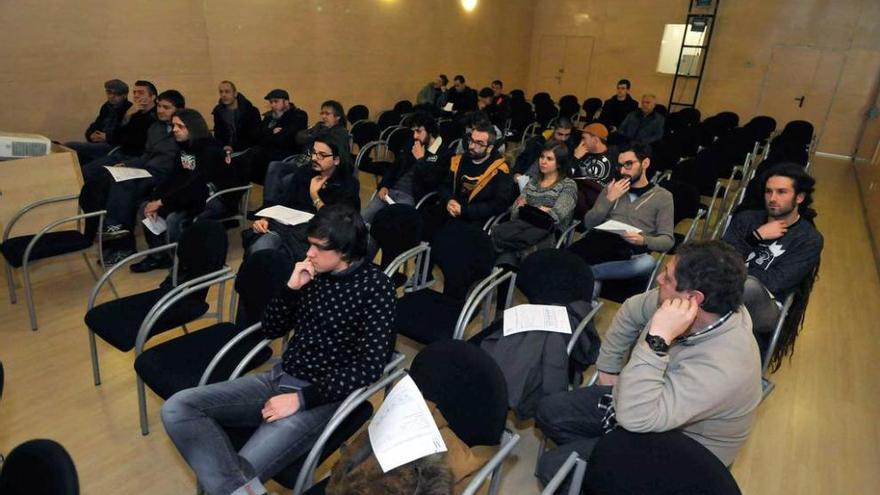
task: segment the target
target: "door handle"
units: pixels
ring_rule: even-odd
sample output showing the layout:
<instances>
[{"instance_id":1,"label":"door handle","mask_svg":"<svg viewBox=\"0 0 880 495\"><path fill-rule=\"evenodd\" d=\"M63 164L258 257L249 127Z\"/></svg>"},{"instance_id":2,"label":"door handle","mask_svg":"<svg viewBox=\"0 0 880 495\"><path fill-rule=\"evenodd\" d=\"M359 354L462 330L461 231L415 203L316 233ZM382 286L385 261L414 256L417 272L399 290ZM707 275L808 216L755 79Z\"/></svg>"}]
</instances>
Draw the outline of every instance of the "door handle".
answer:
<instances>
[{"instance_id":1,"label":"door handle","mask_svg":"<svg viewBox=\"0 0 880 495\"><path fill-rule=\"evenodd\" d=\"M794 98L794 100L799 102L799 103L798 107L801 108L803 107L803 104L805 100L805 96L803 95L798 98Z\"/></svg>"}]
</instances>

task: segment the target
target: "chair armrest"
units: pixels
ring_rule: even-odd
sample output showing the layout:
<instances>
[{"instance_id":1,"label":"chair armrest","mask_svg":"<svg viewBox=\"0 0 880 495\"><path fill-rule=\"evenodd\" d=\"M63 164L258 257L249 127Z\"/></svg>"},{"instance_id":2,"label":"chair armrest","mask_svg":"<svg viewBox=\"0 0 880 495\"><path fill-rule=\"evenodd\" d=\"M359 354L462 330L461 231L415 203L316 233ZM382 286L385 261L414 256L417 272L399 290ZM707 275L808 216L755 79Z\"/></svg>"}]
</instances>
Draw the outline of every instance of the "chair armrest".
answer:
<instances>
[{"instance_id":1,"label":"chair armrest","mask_svg":"<svg viewBox=\"0 0 880 495\"><path fill-rule=\"evenodd\" d=\"M559 249L571 245L571 240L572 240L575 229L581 224L581 220L573 220L569 226L560 233L557 241L554 248Z\"/></svg>"},{"instance_id":2,"label":"chair armrest","mask_svg":"<svg viewBox=\"0 0 880 495\"><path fill-rule=\"evenodd\" d=\"M114 274L123 267L138 259L148 255L157 253L177 248L177 242L137 252L127 257L113 266L100 277L96 283L90 294L87 305L87 311L94 309L96 298L104 284L108 282L112 276Z\"/></svg>"},{"instance_id":3,"label":"chair armrest","mask_svg":"<svg viewBox=\"0 0 880 495\"><path fill-rule=\"evenodd\" d=\"M225 195L243 191L250 191L254 185L249 184L248 185L229 188L218 191L211 195L207 198L206 203L207 203L216 198Z\"/></svg>"},{"instance_id":4,"label":"chair armrest","mask_svg":"<svg viewBox=\"0 0 880 495\"><path fill-rule=\"evenodd\" d=\"M362 147L360 148L355 161L354 167L355 171L359 170L364 157L371 152L372 149L383 145L387 147L387 143L380 139L381 140L372 141L367 143Z\"/></svg>"},{"instance_id":5,"label":"chair armrest","mask_svg":"<svg viewBox=\"0 0 880 495\"><path fill-rule=\"evenodd\" d=\"M515 277L515 273L498 268L496 268L492 273L477 285L465 302L456 324L453 335L453 339L462 340L467 325L474 313L485 297L493 291L500 284ZM513 280L509 289L509 295L512 294L513 284ZM509 301L509 296L506 301Z\"/></svg>"},{"instance_id":6,"label":"chair armrest","mask_svg":"<svg viewBox=\"0 0 880 495\"><path fill-rule=\"evenodd\" d=\"M100 217L99 226L99 230L103 228L103 220L106 214L106 209L93 212L80 214L53 221L42 228L29 242L23 254L22 262L22 266L26 269L29 262L31 252L38 242L45 234L59 225L92 217ZM100 235L99 238L99 246L100 244ZM103 257L101 261L103 262Z\"/></svg>"},{"instance_id":7,"label":"chair armrest","mask_svg":"<svg viewBox=\"0 0 880 495\"><path fill-rule=\"evenodd\" d=\"M585 473L586 461L579 458L578 452L572 452L561 467L554 475L544 488L540 495L551 495L555 493L570 473L574 470L572 481L568 493L570 495L576 495L580 492Z\"/></svg>"},{"instance_id":8,"label":"chair armrest","mask_svg":"<svg viewBox=\"0 0 880 495\"><path fill-rule=\"evenodd\" d=\"M498 451L474 476L461 495L474 495L479 489L490 474L493 475L493 479L492 484L498 483L495 480L496 475L495 470L500 468L503 461L508 456L520 439L518 434L505 430L502 435L502 444Z\"/></svg>"},{"instance_id":9,"label":"chair armrest","mask_svg":"<svg viewBox=\"0 0 880 495\"><path fill-rule=\"evenodd\" d=\"M385 376L372 385L355 390L342 402L312 447L301 468L294 487L293 493L302 493L308 488L306 484L314 481L314 475L322 450L333 433L357 407L391 383L405 375L405 369L396 369L395 371Z\"/></svg>"},{"instance_id":10,"label":"chair armrest","mask_svg":"<svg viewBox=\"0 0 880 495\"><path fill-rule=\"evenodd\" d=\"M431 249L429 244L423 242L419 245L400 254L388 265L384 271L385 275L390 278L402 266L411 258L416 258L416 268L415 266L416 279L414 285L415 290L419 289L424 284L429 266L430 254Z\"/></svg>"},{"instance_id":11,"label":"chair armrest","mask_svg":"<svg viewBox=\"0 0 880 495\"><path fill-rule=\"evenodd\" d=\"M256 323L241 332L228 342L219 350L208 364L199 381L198 386L205 385L216 367L225 355L236 345L245 338L261 328L261 323ZM238 377L238 375L233 371L234 376L230 376L230 380Z\"/></svg>"},{"instance_id":12,"label":"chair armrest","mask_svg":"<svg viewBox=\"0 0 880 495\"><path fill-rule=\"evenodd\" d=\"M426 194L419 199L415 206L415 209L419 210L425 203L425 202L431 198L437 197L438 196L438 192L437 191L433 191Z\"/></svg>"},{"instance_id":13,"label":"chair armrest","mask_svg":"<svg viewBox=\"0 0 880 495\"><path fill-rule=\"evenodd\" d=\"M235 275L228 266L224 268L196 278L179 285L174 288L157 301L149 311L141 324L137 335L135 347L135 356L141 355L145 343L153 326L167 309L183 298L192 293L209 287L219 283L224 283L229 280L233 280Z\"/></svg>"},{"instance_id":14,"label":"chair armrest","mask_svg":"<svg viewBox=\"0 0 880 495\"><path fill-rule=\"evenodd\" d=\"M33 210L40 207L61 202L76 200L80 197L77 194L53 197L36 201L28 204L23 207L14 214L5 228L3 233L2 242L7 242L13 227L24 215Z\"/></svg>"},{"instance_id":15,"label":"chair armrest","mask_svg":"<svg viewBox=\"0 0 880 495\"><path fill-rule=\"evenodd\" d=\"M584 317L573 332L571 337L566 347L566 353L570 356L578 340L588 324L591 322L605 304L600 301L594 305L592 310Z\"/></svg>"}]
</instances>

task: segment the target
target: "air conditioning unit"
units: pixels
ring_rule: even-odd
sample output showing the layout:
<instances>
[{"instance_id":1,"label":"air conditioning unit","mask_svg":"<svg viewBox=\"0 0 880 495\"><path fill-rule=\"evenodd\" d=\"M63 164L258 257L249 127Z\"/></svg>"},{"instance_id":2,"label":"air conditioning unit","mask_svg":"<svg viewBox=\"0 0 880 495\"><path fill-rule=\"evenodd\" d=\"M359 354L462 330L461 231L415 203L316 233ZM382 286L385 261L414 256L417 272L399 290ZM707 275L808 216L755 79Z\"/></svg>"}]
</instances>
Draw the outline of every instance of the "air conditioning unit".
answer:
<instances>
[{"instance_id":1,"label":"air conditioning unit","mask_svg":"<svg viewBox=\"0 0 880 495\"><path fill-rule=\"evenodd\" d=\"M49 155L51 148L51 141L47 138L43 136L30 134L12 133L0 131L0 160L4 160Z\"/></svg>"}]
</instances>

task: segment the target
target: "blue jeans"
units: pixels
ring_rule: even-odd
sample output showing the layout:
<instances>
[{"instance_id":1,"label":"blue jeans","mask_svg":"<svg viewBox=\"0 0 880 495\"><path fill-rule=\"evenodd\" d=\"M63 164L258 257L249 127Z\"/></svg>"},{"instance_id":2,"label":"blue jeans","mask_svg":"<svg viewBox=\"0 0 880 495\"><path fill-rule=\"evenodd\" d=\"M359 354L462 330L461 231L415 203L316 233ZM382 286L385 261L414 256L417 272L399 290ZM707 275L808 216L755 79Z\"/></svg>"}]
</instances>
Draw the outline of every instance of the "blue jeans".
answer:
<instances>
[{"instance_id":1,"label":"blue jeans","mask_svg":"<svg viewBox=\"0 0 880 495\"><path fill-rule=\"evenodd\" d=\"M339 403L328 404L299 412L268 424L263 420L261 411L269 398L283 393L279 387L280 376L276 376L270 371L239 378L235 380L187 389L172 396L162 407L162 421L168 434L181 454L196 474L200 483L208 494L229 494L257 478L261 481L267 480L307 453L337 408ZM240 451L236 453L223 427L256 428L255 432Z\"/></svg>"},{"instance_id":2,"label":"blue jeans","mask_svg":"<svg viewBox=\"0 0 880 495\"><path fill-rule=\"evenodd\" d=\"M627 260L605 262L591 266L595 281L618 279L629 279L649 275L653 269L655 264L654 258L649 253L645 253L632 256Z\"/></svg>"},{"instance_id":3,"label":"blue jeans","mask_svg":"<svg viewBox=\"0 0 880 495\"><path fill-rule=\"evenodd\" d=\"M366 224L371 224L376 214L389 204L379 198L377 193L362 210L361 215ZM396 204L397 203L413 206L415 205L415 201L411 194L395 189L391 189L388 194Z\"/></svg>"}]
</instances>

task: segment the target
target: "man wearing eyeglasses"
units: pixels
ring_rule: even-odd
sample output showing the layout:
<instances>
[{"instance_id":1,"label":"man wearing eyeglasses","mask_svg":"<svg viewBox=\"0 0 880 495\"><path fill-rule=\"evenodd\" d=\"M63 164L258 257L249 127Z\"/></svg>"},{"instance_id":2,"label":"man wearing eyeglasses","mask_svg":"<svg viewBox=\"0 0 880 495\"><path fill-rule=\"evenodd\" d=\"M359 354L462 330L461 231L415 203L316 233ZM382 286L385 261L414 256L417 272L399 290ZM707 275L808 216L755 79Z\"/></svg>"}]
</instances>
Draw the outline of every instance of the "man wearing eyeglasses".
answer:
<instances>
[{"instance_id":1,"label":"man wearing eyeglasses","mask_svg":"<svg viewBox=\"0 0 880 495\"><path fill-rule=\"evenodd\" d=\"M650 275L655 263L650 251L665 252L674 246L674 211L672 194L662 187L651 183L647 176L647 170L650 165L650 147L637 142L631 142L621 146L618 158L618 179L610 182L599 196L594 205L584 217L584 225L588 233L569 249L581 257L591 266L595 280L594 297L598 297L601 280L630 279ZM612 220L628 225L627 230L611 232L593 228Z\"/></svg>"},{"instance_id":2,"label":"man wearing eyeglasses","mask_svg":"<svg viewBox=\"0 0 880 495\"><path fill-rule=\"evenodd\" d=\"M356 210L360 208L359 183L350 170L341 160L339 148L327 134L320 134L315 138L310 150L310 166L302 166L288 179L290 184L285 184L284 190L287 194L276 203L267 200L264 204L264 208L277 204L300 211L315 213L325 206L331 204L345 204ZM294 259L302 259L308 249L308 244L305 234L305 224L290 226L284 225L272 219L261 218L252 223L252 230L243 232L243 242L247 249L247 254L264 249L280 249L285 251Z\"/></svg>"}]
</instances>

